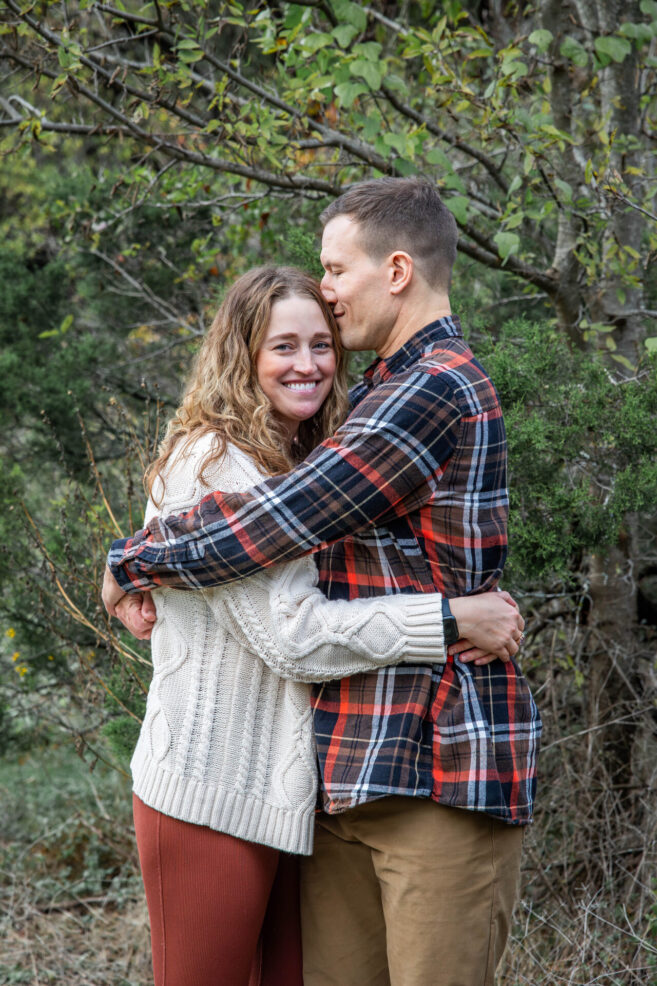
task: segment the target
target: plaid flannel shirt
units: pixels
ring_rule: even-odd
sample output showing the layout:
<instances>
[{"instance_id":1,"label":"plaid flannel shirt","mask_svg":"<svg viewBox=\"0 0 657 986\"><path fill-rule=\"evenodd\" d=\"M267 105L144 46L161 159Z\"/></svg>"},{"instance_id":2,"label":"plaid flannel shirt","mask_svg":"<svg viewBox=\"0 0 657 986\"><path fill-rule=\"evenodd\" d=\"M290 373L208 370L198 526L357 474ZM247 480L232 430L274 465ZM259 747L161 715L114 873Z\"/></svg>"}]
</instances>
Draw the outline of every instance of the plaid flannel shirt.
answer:
<instances>
[{"instance_id":1,"label":"plaid flannel shirt","mask_svg":"<svg viewBox=\"0 0 657 986\"><path fill-rule=\"evenodd\" d=\"M352 393L352 410L345 424L291 473L266 480L246 493L212 493L187 514L155 519L133 538L114 542L108 561L120 585L129 592L164 584L187 588L214 585L244 577L268 565L316 551L321 587L329 598L353 598L399 592L440 592L449 597L489 590L497 585L506 555L506 442L501 408L493 385L464 342L457 318L445 317L425 327L387 360L378 359ZM449 657L444 664L394 667L316 686L313 693L314 720L325 810L335 812L391 794L427 797L448 805L485 812L514 825L531 821L540 720L527 683L514 662L475 667Z\"/></svg>"}]
</instances>

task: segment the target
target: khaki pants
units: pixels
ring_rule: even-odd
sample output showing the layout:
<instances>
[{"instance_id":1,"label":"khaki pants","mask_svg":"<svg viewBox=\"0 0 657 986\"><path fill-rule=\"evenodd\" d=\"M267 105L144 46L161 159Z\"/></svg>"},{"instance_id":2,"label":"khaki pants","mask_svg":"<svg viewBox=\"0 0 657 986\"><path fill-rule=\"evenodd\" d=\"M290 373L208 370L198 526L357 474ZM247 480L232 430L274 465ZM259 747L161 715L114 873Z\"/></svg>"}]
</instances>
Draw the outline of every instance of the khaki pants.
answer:
<instances>
[{"instance_id":1,"label":"khaki pants","mask_svg":"<svg viewBox=\"0 0 657 986\"><path fill-rule=\"evenodd\" d=\"M304 986L492 986L495 970L506 944L517 888L523 831L482 814L439 805L429 800L406 797L389 797L357 807L339 815L317 817L314 855L302 862L302 905Z\"/></svg>"}]
</instances>

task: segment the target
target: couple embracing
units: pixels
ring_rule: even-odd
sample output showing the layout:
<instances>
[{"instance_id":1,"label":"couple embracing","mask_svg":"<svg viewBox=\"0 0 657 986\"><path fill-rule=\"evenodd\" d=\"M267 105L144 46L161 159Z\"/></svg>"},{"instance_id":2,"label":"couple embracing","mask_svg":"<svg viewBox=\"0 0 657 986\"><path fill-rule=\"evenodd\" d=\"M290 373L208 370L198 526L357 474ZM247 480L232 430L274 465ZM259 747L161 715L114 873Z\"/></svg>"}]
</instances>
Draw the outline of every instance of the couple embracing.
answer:
<instances>
[{"instance_id":1,"label":"couple embracing","mask_svg":"<svg viewBox=\"0 0 657 986\"><path fill-rule=\"evenodd\" d=\"M490 986L506 941L517 887L524 826L531 821L540 720L526 682L513 658L522 642L523 620L509 595L496 591L507 551L506 439L496 390L466 344L447 297L458 237L453 218L430 183L412 179L377 179L351 187L322 214L322 285L292 268L263 267L247 273L230 288L197 357L181 404L146 478L150 493L144 531L112 545L103 593L105 604L136 636L152 638L154 677L133 762L135 826L150 913L155 986ZM347 398L344 350L375 350L377 359Z\"/></svg>"}]
</instances>

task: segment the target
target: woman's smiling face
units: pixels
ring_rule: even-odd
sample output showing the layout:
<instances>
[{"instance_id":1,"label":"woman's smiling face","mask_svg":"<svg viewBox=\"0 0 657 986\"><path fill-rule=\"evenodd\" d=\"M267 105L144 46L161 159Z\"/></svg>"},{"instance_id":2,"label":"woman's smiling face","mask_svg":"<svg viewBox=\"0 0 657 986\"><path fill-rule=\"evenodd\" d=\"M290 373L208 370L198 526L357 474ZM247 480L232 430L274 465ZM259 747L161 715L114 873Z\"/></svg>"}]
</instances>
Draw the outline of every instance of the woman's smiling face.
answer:
<instances>
[{"instance_id":1,"label":"woman's smiling face","mask_svg":"<svg viewBox=\"0 0 657 986\"><path fill-rule=\"evenodd\" d=\"M271 402L277 417L284 426L291 440L297 434L299 423L310 418L319 411L331 389L336 367L336 354L332 335L319 306L311 297L291 296L277 301L272 306L270 322L255 360L256 371L259 385Z\"/></svg>"}]
</instances>

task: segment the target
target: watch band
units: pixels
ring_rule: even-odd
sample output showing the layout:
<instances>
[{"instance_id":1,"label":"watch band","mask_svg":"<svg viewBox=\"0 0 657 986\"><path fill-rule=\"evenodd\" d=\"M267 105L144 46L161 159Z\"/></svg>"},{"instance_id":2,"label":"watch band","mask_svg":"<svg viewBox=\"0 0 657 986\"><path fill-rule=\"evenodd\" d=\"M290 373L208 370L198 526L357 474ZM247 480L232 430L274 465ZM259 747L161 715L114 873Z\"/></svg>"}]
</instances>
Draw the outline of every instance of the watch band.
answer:
<instances>
[{"instance_id":1,"label":"watch band","mask_svg":"<svg viewBox=\"0 0 657 986\"><path fill-rule=\"evenodd\" d=\"M448 598L443 597L442 603L443 630L445 646L448 647L459 639L459 632L457 622L451 611Z\"/></svg>"}]
</instances>

